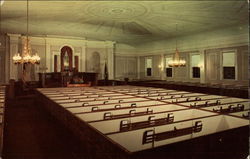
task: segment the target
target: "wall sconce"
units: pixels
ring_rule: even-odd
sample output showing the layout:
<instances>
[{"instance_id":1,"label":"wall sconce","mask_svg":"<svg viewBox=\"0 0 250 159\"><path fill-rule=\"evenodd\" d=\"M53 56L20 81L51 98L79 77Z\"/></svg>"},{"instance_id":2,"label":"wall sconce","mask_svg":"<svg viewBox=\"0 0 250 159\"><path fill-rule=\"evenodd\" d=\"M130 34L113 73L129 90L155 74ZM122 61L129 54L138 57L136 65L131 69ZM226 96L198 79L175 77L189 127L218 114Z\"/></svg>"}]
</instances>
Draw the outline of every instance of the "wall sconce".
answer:
<instances>
[{"instance_id":1,"label":"wall sconce","mask_svg":"<svg viewBox=\"0 0 250 159\"><path fill-rule=\"evenodd\" d=\"M162 63L158 65L158 68L161 70L163 70L163 66L164 67Z\"/></svg>"},{"instance_id":2,"label":"wall sconce","mask_svg":"<svg viewBox=\"0 0 250 159\"><path fill-rule=\"evenodd\" d=\"M200 63L199 65L198 63L198 68L199 66L201 70L202 69L204 68L204 65Z\"/></svg>"},{"instance_id":3,"label":"wall sconce","mask_svg":"<svg viewBox=\"0 0 250 159\"><path fill-rule=\"evenodd\" d=\"M2 6L4 2L4 0L0 0L0 5Z\"/></svg>"}]
</instances>

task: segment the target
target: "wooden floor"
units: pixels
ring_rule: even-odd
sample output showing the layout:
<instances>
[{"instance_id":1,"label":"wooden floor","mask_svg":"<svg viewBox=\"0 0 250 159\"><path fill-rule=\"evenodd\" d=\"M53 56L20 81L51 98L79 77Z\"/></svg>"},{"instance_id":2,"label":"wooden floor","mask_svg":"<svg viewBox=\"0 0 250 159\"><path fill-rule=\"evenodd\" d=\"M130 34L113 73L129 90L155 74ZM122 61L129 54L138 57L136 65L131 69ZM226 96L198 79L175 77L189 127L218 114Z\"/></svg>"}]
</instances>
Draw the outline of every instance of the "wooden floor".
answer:
<instances>
[{"instance_id":1,"label":"wooden floor","mask_svg":"<svg viewBox=\"0 0 250 159\"><path fill-rule=\"evenodd\" d=\"M31 98L19 99L7 102L6 112L5 116L6 126L5 124L3 158L4 159L95 159L95 151L85 149L83 144L75 137L62 125L44 110L36 105L32 97ZM168 156L162 158L173 159L219 159L223 158L232 159L245 159L248 152L248 141L246 142L245 138L240 138L241 141L235 136L241 134L242 130L237 130L232 134L237 134L231 138L228 132L224 132L219 135L211 135L205 138L198 138L187 142L183 142L175 144L154 150L152 153L158 152L158 155L165 151L164 156L167 152ZM151 154L151 151L147 152ZM244 145L237 145L242 144Z\"/></svg>"}]
</instances>

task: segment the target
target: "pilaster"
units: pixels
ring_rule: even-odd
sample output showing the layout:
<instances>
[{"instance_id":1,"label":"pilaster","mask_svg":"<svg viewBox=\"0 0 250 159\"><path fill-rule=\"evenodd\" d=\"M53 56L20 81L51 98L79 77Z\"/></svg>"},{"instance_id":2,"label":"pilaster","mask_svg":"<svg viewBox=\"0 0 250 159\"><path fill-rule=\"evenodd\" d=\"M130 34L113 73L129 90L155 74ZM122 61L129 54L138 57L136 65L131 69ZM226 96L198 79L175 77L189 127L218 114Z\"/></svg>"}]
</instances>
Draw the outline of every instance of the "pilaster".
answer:
<instances>
[{"instance_id":1,"label":"pilaster","mask_svg":"<svg viewBox=\"0 0 250 159\"><path fill-rule=\"evenodd\" d=\"M200 54L200 83L205 83L206 81L206 71L205 73L206 70L205 65L206 67L205 60L205 50L199 50Z\"/></svg>"},{"instance_id":2,"label":"pilaster","mask_svg":"<svg viewBox=\"0 0 250 159\"><path fill-rule=\"evenodd\" d=\"M19 37L22 35L18 34L7 34L9 37L9 52L5 52L10 56L5 56L9 58L6 61L8 67L9 65L9 79L19 80L18 79L18 65L15 65L13 62L13 61L12 57L16 54L18 53L18 45ZM7 75L8 77L8 74Z\"/></svg>"}]
</instances>

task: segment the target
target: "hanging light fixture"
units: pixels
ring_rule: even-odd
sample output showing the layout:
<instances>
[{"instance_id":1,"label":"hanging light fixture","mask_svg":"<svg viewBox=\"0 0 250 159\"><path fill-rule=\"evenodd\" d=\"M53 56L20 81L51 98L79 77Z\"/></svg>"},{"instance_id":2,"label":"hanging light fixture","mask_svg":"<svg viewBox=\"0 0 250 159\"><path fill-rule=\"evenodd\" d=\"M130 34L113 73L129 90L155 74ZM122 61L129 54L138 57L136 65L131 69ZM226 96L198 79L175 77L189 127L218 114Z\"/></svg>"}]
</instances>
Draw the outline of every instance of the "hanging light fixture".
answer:
<instances>
[{"instance_id":1,"label":"hanging light fixture","mask_svg":"<svg viewBox=\"0 0 250 159\"><path fill-rule=\"evenodd\" d=\"M168 62L169 67L182 67L186 66L186 61L185 60L180 58L179 52L177 48L177 37L176 40L176 49L175 54L173 58L173 59ZM176 34L177 32L177 23L176 25Z\"/></svg>"},{"instance_id":2,"label":"hanging light fixture","mask_svg":"<svg viewBox=\"0 0 250 159\"><path fill-rule=\"evenodd\" d=\"M4 0L0 0L0 5L2 6L4 2Z\"/></svg>"},{"instance_id":3,"label":"hanging light fixture","mask_svg":"<svg viewBox=\"0 0 250 159\"><path fill-rule=\"evenodd\" d=\"M32 55L32 51L30 43L30 40L28 36L29 36L29 4L28 0L27 1L27 29L26 38L25 38L23 47L22 51L22 55L21 57L19 53L18 53L13 56L13 60L14 64L39 64L40 62L40 58L38 54Z\"/></svg>"}]
</instances>

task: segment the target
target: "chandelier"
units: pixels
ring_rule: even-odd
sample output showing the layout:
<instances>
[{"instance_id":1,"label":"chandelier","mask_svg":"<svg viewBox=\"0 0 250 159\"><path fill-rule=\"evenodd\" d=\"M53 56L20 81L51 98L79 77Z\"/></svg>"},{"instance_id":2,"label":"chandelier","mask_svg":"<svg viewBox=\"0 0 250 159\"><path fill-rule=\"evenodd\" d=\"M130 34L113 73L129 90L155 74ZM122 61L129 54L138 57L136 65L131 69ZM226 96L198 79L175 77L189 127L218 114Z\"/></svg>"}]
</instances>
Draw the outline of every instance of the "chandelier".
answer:
<instances>
[{"instance_id":1,"label":"chandelier","mask_svg":"<svg viewBox=\"0 0 250 159\"><path fill-rule=\"evenodd\" d=\"M4 0L0 0L0 5L2 6L4 2Z\"/></svg>"},{"instance_id":2,"label":"chandelier","mask_svg":"<svg viewBox=\"0 0 250 159\"><path fill-rule=\"evenodd\" d=\"M14 64L39 64L40 62L40 58L38 54L32 55L32 51L30 43L30 40L28 36L29 34L28 35L29 25L29 5L28 0L27 1L27 32L22 51L22 56L18 53L14 55L12 59L13 59Z\"/></svg>"},{"instance_id":3,"label":"chandelier","mask_svg":"<svg viewBox=\"0 0 250 159\"><path fill-rule=\"evenodd\" d=\"M176 40L176 49L173 59L168 62L168 66L171 67L182 67L186 66L186 61L185 60L180 58L179 52L177 48L177 38ZM177 23L176 25L176 33L177 31Z\"/></svg>"}]
</instances>

